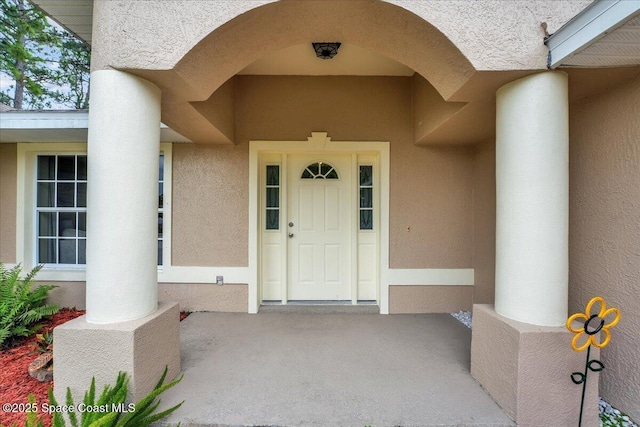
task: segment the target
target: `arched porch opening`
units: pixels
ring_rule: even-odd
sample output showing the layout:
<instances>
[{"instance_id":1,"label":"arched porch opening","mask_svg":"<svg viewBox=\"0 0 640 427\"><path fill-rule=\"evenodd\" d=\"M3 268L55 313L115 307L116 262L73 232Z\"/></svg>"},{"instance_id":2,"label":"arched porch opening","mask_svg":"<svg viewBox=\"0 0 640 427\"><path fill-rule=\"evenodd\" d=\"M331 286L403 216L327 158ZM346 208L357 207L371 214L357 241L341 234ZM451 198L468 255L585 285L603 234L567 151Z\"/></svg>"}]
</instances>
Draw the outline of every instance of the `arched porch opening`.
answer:
<instances>
[{"instance_id":1,"label":"arched porch opening","mask_svg":"<svg viewBox=\"0 0 640 427\"><path fill-rule=\"evenodd\" d=\"M236 144L233 79L272 55L283 60L285 64L266 73L274 75L290 75L298 68L297 75L398 75L398 70L367 70L366 61L376 57L405 68L401 75L416 73L416 92L419 98L426 97L432 98L442 105L441 121L463 108L464 103L445 103L457 95L470 82L476 71L463 52L451 42L443 32L417 15L399 6L383 1L307 1L303 2L274 2L250 10L216 28L185 52L170 70L123 69L156 83L163 90L162 121L195 142L221 144ZM317 67L299 67L304 60L295 48L306 45L311 53L311 44L315 41L337 41L343 44L338 56L330 61L318 61ZM333 67L329 65L339 62L350 63L345 67ZM438 122L426 127L437 127Z\"/></svg>"}]
</instances>

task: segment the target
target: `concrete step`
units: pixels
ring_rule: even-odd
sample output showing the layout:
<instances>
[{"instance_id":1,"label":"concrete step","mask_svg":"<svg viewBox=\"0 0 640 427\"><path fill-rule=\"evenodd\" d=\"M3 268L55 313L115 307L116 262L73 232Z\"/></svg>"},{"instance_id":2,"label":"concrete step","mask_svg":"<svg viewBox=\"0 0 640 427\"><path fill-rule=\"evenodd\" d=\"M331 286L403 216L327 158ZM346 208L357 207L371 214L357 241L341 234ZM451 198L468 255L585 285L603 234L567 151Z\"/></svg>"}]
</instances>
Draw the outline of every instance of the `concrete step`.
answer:
<instances>
[{"instance_id":1,"label":"concrete step","mask_svg":"<svg viewBox=\"0 0 640 427\"><path fill-rule=\"evenodd\" d=\"M285 313L308 314L379 314L380 310L379 306L374 303L365 303L354 305L350 303L330 302L317 302L298 301L285 304L278 303L263 303L259 309L259 313Z\"/></svg>"}]
</instances>

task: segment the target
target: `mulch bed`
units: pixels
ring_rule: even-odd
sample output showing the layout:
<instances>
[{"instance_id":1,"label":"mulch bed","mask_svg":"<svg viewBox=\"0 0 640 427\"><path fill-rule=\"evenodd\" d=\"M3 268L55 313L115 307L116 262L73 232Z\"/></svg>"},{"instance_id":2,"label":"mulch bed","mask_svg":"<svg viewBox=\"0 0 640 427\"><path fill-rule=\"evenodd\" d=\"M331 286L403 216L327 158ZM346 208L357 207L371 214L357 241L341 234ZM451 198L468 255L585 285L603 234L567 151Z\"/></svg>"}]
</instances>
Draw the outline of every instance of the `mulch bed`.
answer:
<instances>
[{"instance_id":1,"label":"mulch bed","mask_svg":"<svg viewBox=\"0 0 640 427\"><path fill-rule=\"evenodd\" d=\"M30 363L39 355L36 337L32 336L19 341L9 348L0 350L0 403L27 403L29 394L34 394L38 406L49 402L48 395L48 389L53 386L53 382L40 382L30 376L27 370ZM57 326L82 315L85 311L63 308L48 321L44 322L44 326L38 333L50 331ZM0 408L0 425L9 427L14 423L22 427L26 418L26 413L5 413ZM51 420L47 417L43 417L44 427L51 427ZM181 321L191 313L181 311L180 316Z\"/></svg>"},{"instance_id":2,"label":"mulch bed","mask_svg":"<svg viewBox=\"0 0 640 427\"><path fill-rule=\"evenodd\" d=\"M49 402L47 392L54 383L40 382L30 376L27 371L29 364L39 355L36 337L32 336L16 342L11 348L0 351L0 403L27 403L29 394L34 394L38 406ZM50 331L57 326L84 314L84 311L69 309L64 308L57 313L49 320L45 322L43 327L38 333ZM5 413L0 410L0 423L7 427L15 423L19 426L23 425L26 417L26 413ZM49 427L52 422L48 419L43 419L45 427Z\"/></svg>"}]
</instances>

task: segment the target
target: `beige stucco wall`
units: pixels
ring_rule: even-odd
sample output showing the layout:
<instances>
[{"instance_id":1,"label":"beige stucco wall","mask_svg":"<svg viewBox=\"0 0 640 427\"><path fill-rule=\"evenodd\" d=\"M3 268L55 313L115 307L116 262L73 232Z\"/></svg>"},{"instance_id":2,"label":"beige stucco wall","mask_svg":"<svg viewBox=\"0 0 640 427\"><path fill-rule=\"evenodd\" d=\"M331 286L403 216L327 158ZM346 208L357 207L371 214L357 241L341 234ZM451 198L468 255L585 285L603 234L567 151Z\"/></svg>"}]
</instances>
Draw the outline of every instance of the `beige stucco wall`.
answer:
<instances>
[{"instance_id":1,"label":"beige stucco wall","mask_svg":"<svg viewBox=\"0 0 640 427\"><path fill-rule=\"evenodd\" d=\"M392 285L389 289L389 314L417 313L449 313L464 310L472 310L473 286L416 286Z\"/></svg>"},{"instance_id":2,"label":"beige stucco wall","mask_svg":"<svg viewBox=\"0 0 640 427\"><path fill-rule=\"evenodd\" d=\"M159 302L178 302L181 311L194 311L239 312L247 313L248 288L246 284L226 284L220 287L214 283L158 283L158 296ZM37 285L53 285L57 287L48 293L47 303L82 310L86 310L86 282L37 281Z\"/></svg>"},{"instance_id":3,"label":"beige stucco wall","mask_svg":"<svg viewBox=\"0 0 640 427\"><path fill-rule=\"evenodd\" d=\"M12 263L16 262L16 203L17 191L16 187L17 183L17 144L0 144L0 262L7 263Z\"/></svg>"},{"instance_id":4,"label":"beige stucco wall","mask_svg":"<svg viewBox=\"0 0 640 427\"><path fill-rule=\"evenodd\" d=\"M247 266L248 254L248 144L236 146L208 146L189 144L174 144L173 151L172 264L179 266Z\"/></svg>"},{"instance_id":5,"label":"beige stucco wall","mask_svg":"<svg viewBox=\"0 0 640 427\"><path fill-rule=\"evenodd\" d=\"M570 345L573 334L563 326L551 327L539 326L520 322L501 316L495 312L493 305L473 304L473 329L471 349L471 374L519 427L567 427L577 425L582 388L575 385L570 379L570 372L581 372L584 368L584 353L573 352ZM595 427L599 426L598 407L598 372L592 372L587 383L582 426ZM599 350L594 348L590 354L597 360Z\"/></svg>"},{"instance_id":6,"label":"beige stucco wall","mask_svg":"<svg viewBox=\"0 0 640 427\"><path fill-rule=\"evenodd\" d=\"M197 143L231 144L228 127L216 114L229 109L222 105L204 112L196 102L207 101L226 82L249 65L268 54L296 45L307 44L314 40L333 40L371 50L374 54L388 57L412 69L427 79L445 100L471 101L477 98L478 81L493 81L486 74L495 71L526 71L546 69L547 52L542 42L544 34L541 24L545 23L549 31L553 32L588 4L588 0L558 1L546 0L537 2L482 0L471 2L461 0L443 1L367 0L339 1L195 1L171 0L136 2L121 0L95 0L92 42L92 70L113 68L129 71L153 82L163 90L163 122ZM471 118L490 109L476 106L465 111ZM464 135L452 137L458 144L469 138ZM491 96L494 90L490 86L481 97ZM463 127L455 125L452 133L457 134ZM447 135L434 135L429 138L438 140ZM481 137L489 136L485 129Z\"/></svg>"},{"instance_id":7,"label":"beige stucco wall","mask_svg":"<svg viewBox=\"0 0 640 427\"><path fill-rule=\"evenodd\" d=\"M473 244L474 288L473 301L477 304L493 303L495 286L495 238L496 204L496 187L495 168L496 162L495 141L491 139L475 146L474 150L473 187L473 207L474 211L473 226L474 239Z\"/></svg>"},{"instance_id":8,"label":"beige stucco wall","mask_svg":"<svg viewBox=\"0 0 640 427\"><path fill-rule=\"evenodd\" d=\"M181 311L203 311L226 312L239 312L246 313L248 305L248 286L245 284L226 284L223 286L219 286L214 283L160 283L158 286L158 296L160 302L164 301L169 302L173 301L178 302Z\"/></svg>"},{"instance_id":9,"label":"beige stucco wall","mask_svg":"<svg viewBox=\"0 0 640 427\"><path fill-rule=\"evenodd\" d=\"M305 140L314 131L327 131L332 140L361 141L391 141L390 210L390 264L392 268L470 268L472 264L473 208L472 204L473 150L469 147L418 147L413 144L411 111L412 79L408 77L317 77L239 76L236 80L236 146L211 146L188 144L174 144L173 159L173 240L172 253L174 265L229 266L246 266L248 262L248 140Z\"/></svg>"},{"instance_id":10,"label":"beige stucco wall","mask_svg":"<svg viewBox=\"0 0 640 427\"><path fill-rule=\"evenodd\" d=\"M57 287L48 292L47 303L57 305L61 307L75 308L79 310L86 310L86 282L56 281L37 281L38 285L53 285Z\"/></svg>"},{"instance_id":11,"label":"beige stucco wall","mask_svg":"<svg viewBox=\"0 0 640 427\"><path fill-rule=\"evenodd\" d=\"M317 2L333 12L320 15L322 19L313 20L314 15L301 19L300 13L292 15L289 24L268 32L269 37L262 42L267 46L278 43L285 47L287 41L297 40L297 34L322 30L320 24L338 29L327 34L348 43L342 36L349 33L350 39L356 38L359 31L368 37L369 27L359 27L353 22L364 21L383 12L391 19L388 5L397 5L431 24L455 45L477 70L546 69L546 50L541 42L545 34L539 24L547 22L548 30L551 34L591 2L587 0L562 1L546 0L532 2L523 0L506 2L495 0L482 0L471 2L465 0L439 1L391 0L378 5L368 1L350 2L332 1ZM93 45L96 51L92 59L94 69L109 68L171 69L201 40L217 28L238 30L229 21L261 5L266 5L261 13L267 12L271 9L282 15L289 9L301 8L293 3L282 7L271 0L257 1L235 1L161 0L138 2L123 0L95 0L94 8ZM246 39L263 33L263 27L251 28L251 18L240 21ZM381 26L378 31L389 32L396 25L389 25L389 29ZM351 10L354 3L359 3L360 12ZM313 1L309 4L304 8L314 8ZM238 71L248 64L238 64ZM241 45L243 40L235 40L236 45ZM321 38L326 34L316 33Z\"/></svg>"},{"instance_id":12,"label":"beige stucco wall","mask_svg":"<svg viewBox=\"0 0 640 427\"><path fill-rule=\"evenodd\" d=\"M621 321L612 331L612 343L602 351L602 359L606 367L601 376L601 395L616 407L628 413L636 420L640 420L640 371L638 361L640 350L640 216L640 92L640 75L621 86L600 95L578 100L571 105L570 134L570 312L582 311L590 298L597 295L603 296L609 304L621 309Z\"/></svg>"}]
</instances>

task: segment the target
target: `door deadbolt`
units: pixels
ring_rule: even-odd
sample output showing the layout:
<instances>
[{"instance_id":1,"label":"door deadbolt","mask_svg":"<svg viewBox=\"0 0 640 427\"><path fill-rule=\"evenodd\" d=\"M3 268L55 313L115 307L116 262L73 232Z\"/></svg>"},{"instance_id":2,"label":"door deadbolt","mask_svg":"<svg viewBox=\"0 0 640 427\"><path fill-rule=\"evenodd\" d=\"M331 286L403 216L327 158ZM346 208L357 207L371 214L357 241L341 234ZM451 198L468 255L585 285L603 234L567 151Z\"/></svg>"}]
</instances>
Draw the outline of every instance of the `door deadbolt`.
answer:
<instances>
[{"instance_id":1,"label":"door deadbolt","mask_svg":"<svg viewBox=\"0 0 640 427\"><path fill-rule=\"evenodd\" d=\"M294 223L293 222L289 222L288 225L289 227L293 227L294 225Z\"/></svg>"}]
</instances>

